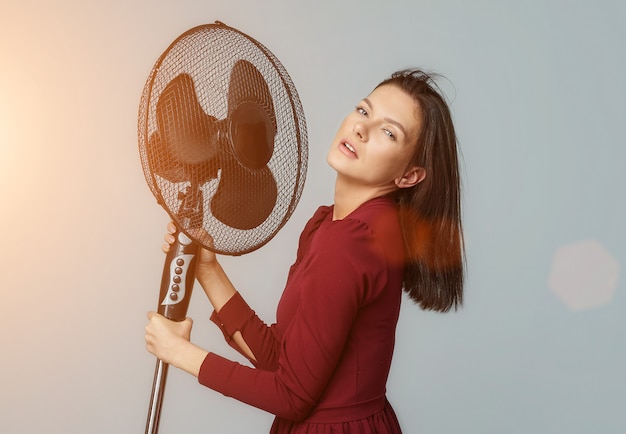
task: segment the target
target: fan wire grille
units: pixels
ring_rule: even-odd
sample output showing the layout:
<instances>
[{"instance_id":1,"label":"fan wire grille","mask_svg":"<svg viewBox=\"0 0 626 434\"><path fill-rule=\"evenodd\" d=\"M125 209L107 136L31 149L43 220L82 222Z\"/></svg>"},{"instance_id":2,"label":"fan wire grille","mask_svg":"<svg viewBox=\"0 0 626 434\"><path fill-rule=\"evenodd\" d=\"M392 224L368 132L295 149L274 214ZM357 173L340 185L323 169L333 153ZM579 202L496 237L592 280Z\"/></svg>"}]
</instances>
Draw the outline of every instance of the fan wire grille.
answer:
<instances>
[{"instance_id":1,"label":"fan wire grille","mask_svg":"<svg viewBox=\"0 0 626 434\"><path fill-rule=\"evenodd\" d=\"M268 242L284 225L294 211L302 193L307 167L307 132L303 109L293 82L280 62L267 48L245 34L220 23L196 27L186 32L173 42L158 60L148 78L140 101L138 133L141 162L146 180L158 202L167 211L178 227L202 245L218 253L233 255L240 255L257 249ZM159 144L159 126L173 121L167 119L176 118L183 130L205 129L199 135L218 137L224 132L217 127L229 119L229 98L231 73L236 63L243 60L254 66L267 85L275 117L275 131L272 154L264 172L245 168L232 156L232 149L207 142L185 145L194 151L193 155L173 155L171 150ZM270 176L275 180L276 199L267 216L261 223L251 228L238 228L223 222L215 216L211 204L221 185L231 173L240 174L241 178L230 179L229 197L225 207L229 215L246 215L250 210L251 195L266 194L261 190L250 189L250 184L259 185L256 180ZM171 82L182 74L192 78L197 107L175 107L157 112L159 101ZM192 227L194 223L182 216L181 206L185 195L191 190L199 195L201 226L210 236L212 242L197 236ZM259 88L259 77L243 75L244 87ZM200 118L205 119L204 125L196 120Z\"/></svg>"}]
</instances>

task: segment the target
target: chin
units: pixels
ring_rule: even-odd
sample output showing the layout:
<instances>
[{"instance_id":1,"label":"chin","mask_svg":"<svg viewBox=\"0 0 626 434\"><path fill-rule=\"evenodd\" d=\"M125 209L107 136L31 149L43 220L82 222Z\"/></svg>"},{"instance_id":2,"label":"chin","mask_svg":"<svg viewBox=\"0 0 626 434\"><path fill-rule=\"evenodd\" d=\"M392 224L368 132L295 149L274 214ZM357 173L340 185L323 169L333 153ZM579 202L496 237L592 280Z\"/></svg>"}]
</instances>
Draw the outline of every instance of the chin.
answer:
<instances>
[{"instance_id":1,"label":"chin","mask_svg":"<svg viewBox=\"0 0 626 434\"><path fill-rule=\"evenodd\" d=\"M328 152L326 157L326 161L329 166L336 170L336 165L334 159L333 153L333 149L331 148Z\"/></svg>"},{"instance_id":2,"label":"chin","mask_svg":"<svg viewBox=\"0 0 626 434\"><path fill-rule=\"evenodd\" d=\"M338 173L341 169L341 165L337 158L341 157L334 154L332 148L329 153L326 156L326 163Z\"/></svg>"}]
</instances>

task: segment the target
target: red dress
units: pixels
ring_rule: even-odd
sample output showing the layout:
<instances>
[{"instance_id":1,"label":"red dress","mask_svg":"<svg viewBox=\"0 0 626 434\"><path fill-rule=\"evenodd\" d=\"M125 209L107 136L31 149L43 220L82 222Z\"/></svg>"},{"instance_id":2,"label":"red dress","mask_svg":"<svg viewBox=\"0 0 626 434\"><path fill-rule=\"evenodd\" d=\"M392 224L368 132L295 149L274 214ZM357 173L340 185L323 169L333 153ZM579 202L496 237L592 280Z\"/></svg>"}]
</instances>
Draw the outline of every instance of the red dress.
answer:
<instances>
[{"instance_id":1,"label":"red dress","mask_svg":"<svg viewBox=\"0 0 626 434\"><path fill-rule=\"evenodd\" d=\"M209 353L202 364L198 378L200 383L221 393L277 415L270 433L401 433L397 419L385 396L387 379L391 363L402 290L404 251L396 206L387 198L378 198L366 202L343 220L332 221L332 207L320 207L308 222L301 235L296 261L291 267L285 289L278 305L275 324L267 327L237 293L212 319L222 330L227 340L237 349L230 337L239 330L256 358L252 368Z\"/></svg>"}]
</instances>

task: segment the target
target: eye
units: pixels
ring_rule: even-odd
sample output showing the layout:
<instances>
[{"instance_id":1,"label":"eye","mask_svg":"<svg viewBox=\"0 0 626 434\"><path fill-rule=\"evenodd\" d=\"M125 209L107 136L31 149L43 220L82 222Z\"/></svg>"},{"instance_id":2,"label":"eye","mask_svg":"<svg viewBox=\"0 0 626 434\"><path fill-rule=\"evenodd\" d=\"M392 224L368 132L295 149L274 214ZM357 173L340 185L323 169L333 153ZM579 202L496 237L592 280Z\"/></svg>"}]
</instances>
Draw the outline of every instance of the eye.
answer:
<instances>
[{"instance_id":1,"label":"eye","mask_svg":"<svg viewBox=\"0 0 626 434\"><path fill-rule=\"evenodd\" d=\"M357 106L356 109L357 112L364 116L368 116L368 112L362 107L361 106Z\"/></svg>"},{"instance_id":2,"label":"eye","mask_svg":"<svg viewBox=\"0 0 626 434\"><path fill-rule=\"evenodd\" d=\"M388 136L391 139L395 141L396 139L396 137L392 131L388 129L383 129L384 134Z\"/></svg>"}]
</instances>

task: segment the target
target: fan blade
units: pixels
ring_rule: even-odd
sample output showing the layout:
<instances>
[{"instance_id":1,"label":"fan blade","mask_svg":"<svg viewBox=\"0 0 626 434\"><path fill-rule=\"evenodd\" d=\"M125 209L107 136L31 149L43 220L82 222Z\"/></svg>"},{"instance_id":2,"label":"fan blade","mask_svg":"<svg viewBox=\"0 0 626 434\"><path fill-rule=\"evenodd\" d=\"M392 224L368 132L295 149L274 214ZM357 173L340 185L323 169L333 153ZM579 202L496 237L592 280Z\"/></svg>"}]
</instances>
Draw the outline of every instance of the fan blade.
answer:
<instances>
[{"instance_id":1,"label":"fan blade","mask_svg":"<svg viewBox=\"0 0 626 434\"><path fill-rule=\"evenodd\" d=\"M184 181L192 179L201 184L216 177L217 171L215 163L218 152L219 122L212 116L206 114L198 101L192 77L188 74L182 73L169 82L159 97L157 104L156 112L158 135L155 140L155 145L160 145L160 149L152 151L156 164L153 171L158 174L175 182Z\"/></svg>"},{"instance_id":2,"label":"fan blade","mask_svg":"<svg viewBox=\"0 0 626 434\"><path fill-rule=\"evenodd\" d=\"M164 147L159 130L150 135L149 141L146 147L148 162L152 172L174 183L183 182L188 180L181 165L175 164L168 147Z\"/></svg>"},{"instance_id":3,"label":"fan blade","mask_svg":"<svg viewBox=\"0 0 626 434\"><path fill-rule=\"evenodd\" d=\"M245 101L251 101L260 104L269 116L272 126L272 137L277 131L275 111L272 96L266 81L260 71L251 63L245 60L238 60L234 65L231 72L228 93L229 118L240 104Z\"/></svg>"},{"instance_id":4,"label":"fan blade","mask_svg":"<svg viewBox=\"0 0 626 434\"><path fill-rule=\"evenodd\" d=\"M276 203L277 197L277 187L276 182L269 168L266 167L260 170L251 170L241 166L234 160L230 167L223 168L220 183L211 203L211 211L215 217L223 223L236 229L247 230L257 227L265 221L271 213Z\"/></svg>"},{"instance_id":5,"label":"fan blade","mask_svg":"<svg viewBox=\"0 0 626 434\"><path fill-rule=\"evenodd\" d=\"M237 229L248 230L256 227L263 223L271 213L276 203L278 192L276 181L267 164L271 158L274 148L274 139L276 132L276 117L270 90L262 75L255 66L245 60L238 60L231 71L228 93L228 117L230 125L230 141L232 154L227 152L223 155L222 168L220 183L211 203L211 211L216 218L225 224Z\"/></svg>"}]
</instances>

